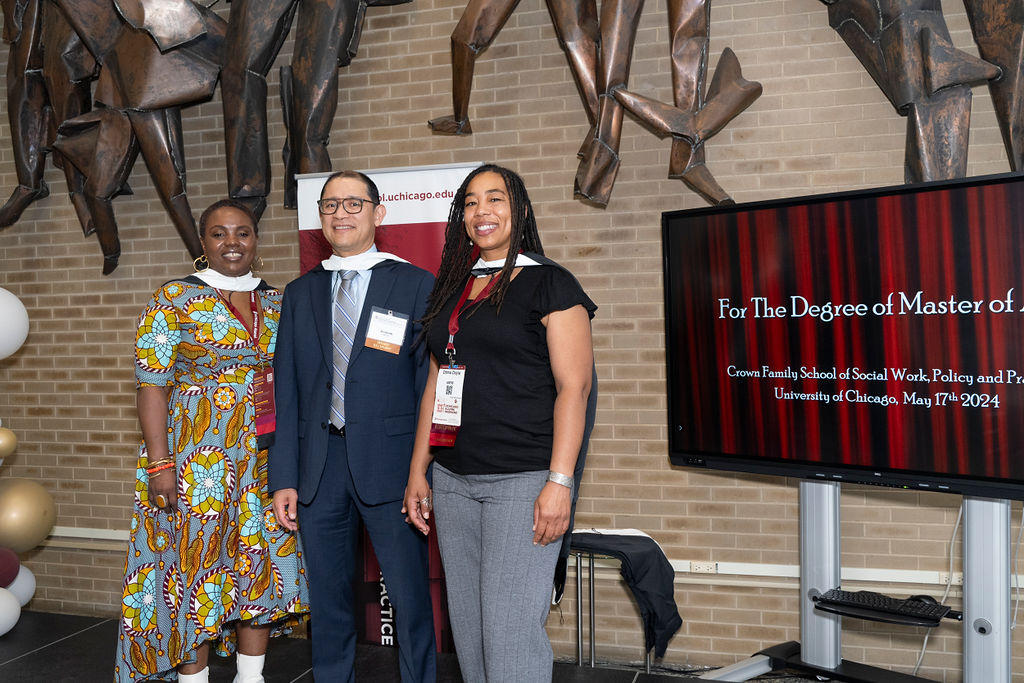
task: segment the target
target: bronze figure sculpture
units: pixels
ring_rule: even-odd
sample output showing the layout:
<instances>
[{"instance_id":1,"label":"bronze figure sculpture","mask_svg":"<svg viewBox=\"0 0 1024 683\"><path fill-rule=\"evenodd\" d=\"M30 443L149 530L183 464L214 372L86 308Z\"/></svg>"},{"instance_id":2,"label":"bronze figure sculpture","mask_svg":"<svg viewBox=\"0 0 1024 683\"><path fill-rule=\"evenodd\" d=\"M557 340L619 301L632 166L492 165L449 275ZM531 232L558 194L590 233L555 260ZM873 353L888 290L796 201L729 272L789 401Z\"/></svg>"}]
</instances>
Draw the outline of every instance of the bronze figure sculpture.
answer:
<instances>
[{"instance_id":1,"label":"bronze figure sculpture","mask_svg":"<svg viewBox=\"0 0 1024 683\"><path fill-rule=\"evenodd\" d=\"M599 22L594 0L547 0L553 24L577 84L591 128L579 151L580 163L574 183L576 195L600 206L608 204L619 166L619 148L624 106L661 134L674 137L669 177L678 177L714 204L730 200L704 166L704 142L760 95L761 85L743 80L735 56L727 49L707 95L709 107L705 108L706 59L709 27L709 0L671 0L669 4L675 108L625 91L643 0L608 0L602 4ZM436 133L461 135L472 133L468 112L474 66L477 56L489 47L517 5L519 0L470 0L451 36L453 87L453 115L432 119L428 125ZM694 117L701 117L694 128ZM688 120L681 124L679 116Z\"/></svg>"},{"instance_id":2,"label":"bronze figure sculpture","mask_svg":"<svg viewBox=\"0 0 1024 683\"><path fill-rule=\"evenodd\" d=\"M11 43L7 67L7 102L16 175L19 183L8 200L0 209L0 229L13 225L33 201L49 196L49 189L43 179L46 156L52 151L52 129L55 123L88 111L91 105L90 82L96 70L96 63L55 6L43 0L0 0L4 15L4 39ZM83 198L84 178L73 165L65 163L58 153L53 155L54 164L64 170L71 200L86 236L92 232ZM43 44L50 46L44 53Z\"/></svg>"},{"instance_id":3,"label":"bronze figure sculpture","mask_svg":"<svg viewBox=\"0 0 1024 683\"><path fill-rule=\"evenodd\" d=\"M970 85L995 78L1000 72L996 66L954 47L938 0L822 0L828 7L830 24L840 35L858 58L900 115L907 117L907 145L905 155L905 179L907 183L963 177L966 173L967 149L972 95Z\"/></svg>"},{"instance_id":4,"label":"bronze figure sculpture","mask_svg":"<svg viewBox=\"0 0 1024 683\"><path fill-rule=\"evenodd\" d=\"M593 133L585 142L580 154L581 158L574 182L575 195L601 206L607 205L618 172L623 108L614 95L615 91L626 87L632 58L633 48L644 0L606 0L601 7L599 32L600 38L600 56L597 68L597 78L599 93L597 120Z\"/></svg>"},{"instance_id":5,"label":"bronze figure sculpture","mask_svg":"<svg viewBox=\"0 0 1024 683\"><path fill-rule=\"evenodd\" d=\"M688 87L675 88L675 107L623 90L617 90L614 95L618 101L656 133L663 136L672 135L669 177L679 179L711 204L723 205L733 203L731 196L721 187L705 164L705 142L720 131L728 122L760 96L762 89L760 83L743 80L738 60L731 49L725 47L705 96L702 88L707 66L704 58L697 69L687 70Z\"/></svg>"},{"instance_id":6,"label":"bronze figure sculpture","mask_svg":"<svg viewBox=\"0 0 1024 683\"><path fill-rule=\"evenodd\" d=\"M233 0L229 17L221 82L224 116L229 197L245 201L259 218L265 208L271 178L267 129L267 75L289 31L293 17L298 14L292 65L280 68L281 98L287 142L283 152L286 176L284 205L290 209L296 206L294 174L330 171L331 163L326 148L337 105L338 67L349 65L356 52L367 5L400 4L411 0Z\"/></svg>"},{"instance_id":7,"label":"bronze figure sculpture","mask_svg":"<svg viewBox=\"0 0 1024 683\"><path fill-rule=\"evenodd\" d=\"M711 204L732 203L730 195L720 186L705 164L705 142L757 99L763 90L760 83L744 80L739 62L731 48L724 49L706 94L704 89L707 73L707 57L710 38L710 0L669 0L669 19L671 34L672 75L674 107L623 89L614 90L616 100L658 134L673 136L668 177L680 179Z\"/></svg>"},{"instance_id":8,"label":"bronze figure sculpture","mask_svg":"<svg viewBox=\"0 0 1024 683\"><path fill-rule=\"evenodd\" d=\"M85 236L96 234L104 257L103 272L107 275L116 268L121 248L111 202L116 195L130 192L126 181L139 152L143 155L162 201L193 259L203 253L185 191L185 170L179 106L211 96L218 74L225 22L213 12L189 0L0 0L5 13L4 37L12 43L8 83L8 105L19 185L0 211L0 228L13 224L31 202L49 194L43 179L45 156L52 151L55 164L63 168L71 199ZM95 109L89 83L96 80Z\"/></svg>"},{"instance_id":9,"label":"bronze figure sculpture","mask_svg":"<svg viewBox=\"0 0 1024 683\"><path fill-rule=\"evenodd\" d=\"M472 133L468 112L475 62L478 56L490 46L518 4L519 0L470 0L451 36L451 43L453 115L438 117L427 122L432 131L442 134L463 135ZM596 125L598 106L597 66L599 57L599 35L596 0L547 0L547 4L557 36L580 92L586 113L592 127Z\"/></svg>"},{"instance_id":10,"label":"bronze figure sculpture","mask_svg":"<svg viewBox=\"0 0 1024 683\"><path fill-rule=\"evenodd\" d=\"M1024 63L1020 57L1024 48L1024 2L1020 0L964 0L974 38L982 58L1000 68L999 77L989 80L988 85L1011 167L1015 171L1024 170Z\"/></svg>"},{"instance_id":11,"label":"bronze figure sculpture","mask_svg":"<svg viewBox=\"0 0 1024 683\"><path fill-rule=\"evenodd\" d=\"M164 206L193 259L203 253L185 189L185 167L180 115L180 106L210 97L216 84L225 25L220 16L190 0L164 0L161 11L149 12L150 0L50 0L62 9L66 18L100 66L94 97L96 109L60 122L55 148L85 176L84 199L91 227L96 232L104 258L103 274L110 274L116 267L121 250L111 200L124 190L129 173L140 152L143 156Z\"/></svg>"}]
</instances>

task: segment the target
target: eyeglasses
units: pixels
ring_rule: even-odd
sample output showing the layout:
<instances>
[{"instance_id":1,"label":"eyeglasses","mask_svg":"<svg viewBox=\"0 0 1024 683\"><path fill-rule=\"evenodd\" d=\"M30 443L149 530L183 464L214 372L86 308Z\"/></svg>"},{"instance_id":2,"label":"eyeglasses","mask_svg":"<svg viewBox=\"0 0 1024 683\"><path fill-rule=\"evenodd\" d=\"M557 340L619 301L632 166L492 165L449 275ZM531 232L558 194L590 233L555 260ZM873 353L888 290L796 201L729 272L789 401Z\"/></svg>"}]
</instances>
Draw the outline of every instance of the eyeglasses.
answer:
<instances>
[{"instance_id":1,"label":"eyeglasses","mask_svg":"<svg viewBox=\"0 0 1024 683\"><path fill-rule=\"evenodd\" d=\"M322 199L317 201L318 208L320 213L326 215L332 215L336 213L340 206L349 214L357 214L362 211L364 203L372 205L378 204L370 200L356 197L349 197L341 199Z\"/></svg>"}]
</instances>

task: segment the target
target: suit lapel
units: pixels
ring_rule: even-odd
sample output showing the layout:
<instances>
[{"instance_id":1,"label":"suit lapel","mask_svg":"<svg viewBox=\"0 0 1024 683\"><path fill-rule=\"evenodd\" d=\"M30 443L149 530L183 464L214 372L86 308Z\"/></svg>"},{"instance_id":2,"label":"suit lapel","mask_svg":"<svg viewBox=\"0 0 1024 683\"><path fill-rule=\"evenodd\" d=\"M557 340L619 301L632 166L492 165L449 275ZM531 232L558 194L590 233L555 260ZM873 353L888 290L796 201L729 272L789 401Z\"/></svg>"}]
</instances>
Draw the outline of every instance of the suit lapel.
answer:
<instances>
[{"instance_id":1,"label":"suit lapel","mask_svg":"<svg viewBox=\"0 0 1024 683\"><path fill-rule=\"evenodd\" d=\"M331 272L324 270L321 265L317 265L311 273L315 276L311 279L309 300L317 338L324 361L328 368L333 367L332 327Z\"/></svg>"},{"instance_id":2,"label":"suit lapel","mask_svg":"<svg viewBox=\"0 0 1024 683\"><path fill-rule=\"evenodd\" d=\"M396 281L396 270L392 262L385 261L371 269L371 277L358 323L352 352L349 363L350 366L355 363L365 345L365 338L372 307L386 301Z\"/></svg>"}]
</instances>

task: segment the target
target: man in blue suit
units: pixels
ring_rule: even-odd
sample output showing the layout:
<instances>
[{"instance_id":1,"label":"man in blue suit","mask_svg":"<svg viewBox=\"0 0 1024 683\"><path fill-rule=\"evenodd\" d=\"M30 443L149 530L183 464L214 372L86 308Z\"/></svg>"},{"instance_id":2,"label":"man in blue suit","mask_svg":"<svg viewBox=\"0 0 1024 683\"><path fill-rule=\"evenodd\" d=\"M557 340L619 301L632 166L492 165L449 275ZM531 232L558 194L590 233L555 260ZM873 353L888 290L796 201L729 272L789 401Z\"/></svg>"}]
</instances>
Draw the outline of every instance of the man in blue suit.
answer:
<instances>
[{"instance_id":1,"label":"man in blue suit","mask_svg":"<svg viewBox=\"0 0 1024 683\"><path fill-rule=\"evenodd\" d=\"M276 435L269 456L269 485L276 515L283 527L299 530L305 554L310 590L311 624L314 678L320 683L354 682L356 619L352 595L358 524L361 518L368 531L395 610L402 683L434 683L436 675L435 644L425 539L406 523L401 512L419 405L426 377L426 354L414 345L434 277L392 255L376 251L374 233L386 214L374 182L360 172L342 171L329 176L318 203L323 232L334 254L285 288L275 359Z\"/></svg>"}]
</instances>

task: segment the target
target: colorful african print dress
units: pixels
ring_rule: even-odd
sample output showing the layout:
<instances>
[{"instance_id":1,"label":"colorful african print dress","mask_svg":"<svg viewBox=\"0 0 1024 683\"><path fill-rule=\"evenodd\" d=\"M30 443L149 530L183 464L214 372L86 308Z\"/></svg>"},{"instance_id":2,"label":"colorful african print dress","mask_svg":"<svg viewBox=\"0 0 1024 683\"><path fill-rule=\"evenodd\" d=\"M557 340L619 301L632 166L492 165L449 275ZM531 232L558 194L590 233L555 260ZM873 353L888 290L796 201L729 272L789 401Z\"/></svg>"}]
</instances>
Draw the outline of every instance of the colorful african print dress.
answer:
<instances>
[{"instance_id":1,"label":"colorful african print dress","mask_svg":"<svg viewBox=\"0 0 1024 683\"><path fill-rule=\"evenodd\" d=\"M193 660L196 646L216 638L218 654L228 655L234 648L232 622L243 619L254 625L268 624L307 611L308 591L301 550L296 535L278 526L267 491L267 453L258 449L254 415L253 377L259 367L273 359L282 293L261 283L252 302L259 324L252 336L214 289L194 277L161 286L139 320L135 351L137 386L169 386L168 449L176 461L177 507L172 514L160 510L148 500L147 452L143 443L136 472L135 494L122 597L122 614L115 674L116 681L176 680L175 666Z\"/></svg>"}]
</instances>

